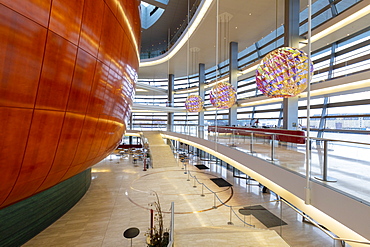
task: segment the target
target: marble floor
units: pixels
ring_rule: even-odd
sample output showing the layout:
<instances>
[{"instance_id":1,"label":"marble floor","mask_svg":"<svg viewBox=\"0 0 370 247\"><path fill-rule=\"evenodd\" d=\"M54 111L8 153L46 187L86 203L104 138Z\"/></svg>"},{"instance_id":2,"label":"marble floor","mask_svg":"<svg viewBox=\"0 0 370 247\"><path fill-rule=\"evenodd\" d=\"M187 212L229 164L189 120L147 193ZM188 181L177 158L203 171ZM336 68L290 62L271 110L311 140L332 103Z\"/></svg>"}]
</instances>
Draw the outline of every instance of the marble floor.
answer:
<instances>
[{"instance_id":1,"label":"marble floor","mask_svg":"<svg viewBox=\"0 0 370 247\"><path fill-rule=\"evenodd\" d=\"M218 164L208 161L204 161L190 155L186 170L180 161L176 167L149 169L144 172L142 162L133 165L131 154L123 157L111 155L92 168L92 179L91 187L83 198L68 212L51 226L29 241L23 246L53 246L57 247L68 246L131 246L131 242L122 235L125 230L131 227L136 227L140 230L140 234L132 240L132 246L146 246L146 235L150 222L150 212L151 204L156 200L153 191L158 194L164 215L164 227L168 229L170 217L169 213L171 201L175 203L175 246L179 247L188 246L249 246L253 247L264 246L278 247L282 246L303 247L330 247L339 245L315 227L307 223L302 222L302 217L286 205L276 201L276 195L263 192L256 182L234 177L232 173ZM239 216L246 223L241 222L230 210L230 205L235 212L244 207L252 205L261 205L288 224L268 228L261 222L252 216ZM218 187L209 178L222 177L234 186L230 187ZM206 170L199 170L193 164L204 164L210 168ZM256 226L254 228L248 227L245 223ZM220 200L215 199L214 192ZM197 183L202 182L204 186Z\"/></svg>"}]
</instances>

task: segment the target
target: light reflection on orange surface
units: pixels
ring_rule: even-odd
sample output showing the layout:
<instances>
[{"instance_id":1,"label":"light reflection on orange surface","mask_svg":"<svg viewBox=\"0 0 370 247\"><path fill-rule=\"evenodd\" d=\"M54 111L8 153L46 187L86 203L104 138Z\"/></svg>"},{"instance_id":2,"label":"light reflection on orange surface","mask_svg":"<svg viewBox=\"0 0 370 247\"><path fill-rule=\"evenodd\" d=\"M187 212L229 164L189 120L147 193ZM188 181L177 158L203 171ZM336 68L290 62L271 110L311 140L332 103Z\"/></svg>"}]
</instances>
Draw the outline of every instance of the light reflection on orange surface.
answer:
<instances>
[{"instance_id":1,"label":"light reflection on orange surface","mask_svg":"<svg viewBox=\"0 0 370 247\"><path fill-rule=\"evenodd\" d=\"M51 0L48 5L46 1L24 0L0 0L0 64L0 96L0 150L2 177L0 181L0 209L47 189L97 163L111 153L116 147L126 129L126 121L131 109L133 90L136 80L139 61L138 50L138 43L140 32L132 32L140 29L140 23L135 24L139 16L138 1L116 1L122 12L111 11L104 0L85 1L65 0ZM113 26L117 28L111 37L125 40L124 52L116 48L124 42L105 42L103 48L101 40L107 41L111 36L104 37L101 32ZM98 20L104 19L104 13L112 17L107 21L95 21L96 6L102 6ZM95 169L95 173L110 172ZM45 25L50 18L50 29Z\"/></svg>"}]
</instances>

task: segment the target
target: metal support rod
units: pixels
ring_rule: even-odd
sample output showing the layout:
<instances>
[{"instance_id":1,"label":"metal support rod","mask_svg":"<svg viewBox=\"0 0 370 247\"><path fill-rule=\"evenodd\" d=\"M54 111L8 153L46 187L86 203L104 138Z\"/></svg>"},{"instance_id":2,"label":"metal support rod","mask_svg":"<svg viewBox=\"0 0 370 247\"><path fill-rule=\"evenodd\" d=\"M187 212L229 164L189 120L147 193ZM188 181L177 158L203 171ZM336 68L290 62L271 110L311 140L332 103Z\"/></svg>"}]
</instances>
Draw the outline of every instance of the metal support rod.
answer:
<instances>
[{"instance_id":1,"label":"metal support rod","mask_svg":"<svg viewBox=\"0 0 370 247\"><path fill-rule=\"evenodd\" d=\"M281 200L280 201L280 236L282 236L282 208L283 204Z\"/></svg>"},{"instance_id":2,"label":"metal support rod","mask_svg":"<svg viewBox=\"0 0 370 247\"><path fill-rule=\"evenodd\" d=\"M272 135L271 146L271 161L274 161L275 145L274 147L275 139L275 135Z\"/></svg>"},{"instance_id":3,"label":"metal support rod","mask_svg":"<svg viewBox=\"0 0 370 247\"><path fill-rule=\"evenodd\" d=\"M315 176L316 179L327 182L336 182L337 180L333 178L328 176L328 144L328 140L324 140L324 144L323 163L323 167L322 176Z\"/></svg>"},{"instance_id":4,"label":"metal support rod","mask_svg":"<svg viewBox=\"0 0 370 247\"><path fill-rule=\"evenodd\" d=\"M311 164L310 166L311 159L310 154L311 150L309 149L310 141L311 143L310 136L310 99L311 83L310 85L311 79L310 63L311 59L311 29L312 1L308 0L308 32L307 36L308 56L307 64L308 62L307 70L308 68L307 79L307 90L306 88L307 94L307 117L306 136L307 134L306 141L306 175L305 200L305 205L310 205L311 203L311 186L310 182L311 170Z\"/></svg>"},{"instance_id":5,"label":"metal support rod","mask_svg":"<svg viewBox=\"0 0 370 247\"><path fill-rule=\"evenodd\" d=\"M196 176L194 176L194 178L193 187L196 188L197 187L196 184Z\"/></svg>"},{"instance_id":6,"label":"metal support rod","mask_svg":"<svg viewBox=\"0 0 370 247\"><path fill-rule=\"evenodd\" d=\"M327 181L327 162L328 146L328 141L326 140L324 140L324 150L323 165L323 180L326 181Z\"/></svg>"},{"instance_id":7,"label":"metal support rod","mask_svg":"<svg viewBox=\"0 0 370 247\"><path fill-rule=\"evenodd\" d=\"M190 181L190 172L188 172L188 176L187 181Z\"/></svg>"},{"instance_id":8,"label":"metal support rod","mask_svg":"<svg viewBox=\"0 0 370 247\"><path fill-rule=\"evenodd\" d=\"M216 194L214 192L214 203L213 208L216 209L217 209L216 202Z\"/></svg>"},{"instance_id":9,"label":"metal support rod","mask_svg":"<svg viewBox=\"0 0 370 247\"><path fill-rule=\"evenodd\" d=\"M250 146L250 152L253 153L253 137L254 133L252 132L251 131L251 135Z\"/></svg>"},{"instance_id":10,"label":"metal support rod","mask_svg":"<svg viewBox=\"0 0 370 247\"><path fill-rule=\"evenodd\" d=\"M204 193L204 184L202 184L202 189L201 196L204 197L205 196Z\"/></svg>"}]
</instances>

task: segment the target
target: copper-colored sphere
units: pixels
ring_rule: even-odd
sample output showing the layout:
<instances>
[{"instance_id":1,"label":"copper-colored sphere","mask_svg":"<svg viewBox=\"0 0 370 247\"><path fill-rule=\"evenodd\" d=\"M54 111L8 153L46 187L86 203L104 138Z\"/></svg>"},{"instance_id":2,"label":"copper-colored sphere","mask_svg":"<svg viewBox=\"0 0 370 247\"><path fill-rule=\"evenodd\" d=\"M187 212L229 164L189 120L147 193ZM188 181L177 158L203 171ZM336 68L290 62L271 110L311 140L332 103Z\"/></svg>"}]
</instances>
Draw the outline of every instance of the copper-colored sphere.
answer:
<instances>
[{"instance_id":1,"label":"copper-colored sphere","mask_svg":"<svg viewBox=\"0 0 370 247\"><path fill-rule=\"evenodd\" d=\"M115 149L126 129L126 121L130 114L139 61L138 50L140 39L140 23L138 7L139 1L107 1L101 0L87 1L65 0L0 0L0 76L1 80L0 87L0 168L1 172L0 187L0 208L29 197L77 174L100 161Z\"/></svg>"}]
</instances>

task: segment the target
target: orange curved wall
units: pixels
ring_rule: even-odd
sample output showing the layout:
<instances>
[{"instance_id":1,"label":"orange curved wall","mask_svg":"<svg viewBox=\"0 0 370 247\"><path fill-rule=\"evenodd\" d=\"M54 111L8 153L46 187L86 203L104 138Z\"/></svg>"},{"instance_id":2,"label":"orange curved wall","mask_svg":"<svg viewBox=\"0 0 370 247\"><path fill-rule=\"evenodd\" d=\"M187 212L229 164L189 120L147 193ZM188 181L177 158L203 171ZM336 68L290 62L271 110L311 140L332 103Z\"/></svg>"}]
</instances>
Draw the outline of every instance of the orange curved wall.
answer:
<instances>
[{"instance_id":1,"label":"orange curved wall","mask_svg":"<svg viewBox=\"0 0 370 247\"><path fill-rule=\"evenodd\" d=\"M130 114L139 62L138 51L140 33L139 0L0 0L0 173L0 209L33 195L75 175L100 161L115 149L126 129L126 122Z\"/></svg>"}]
</instances>

